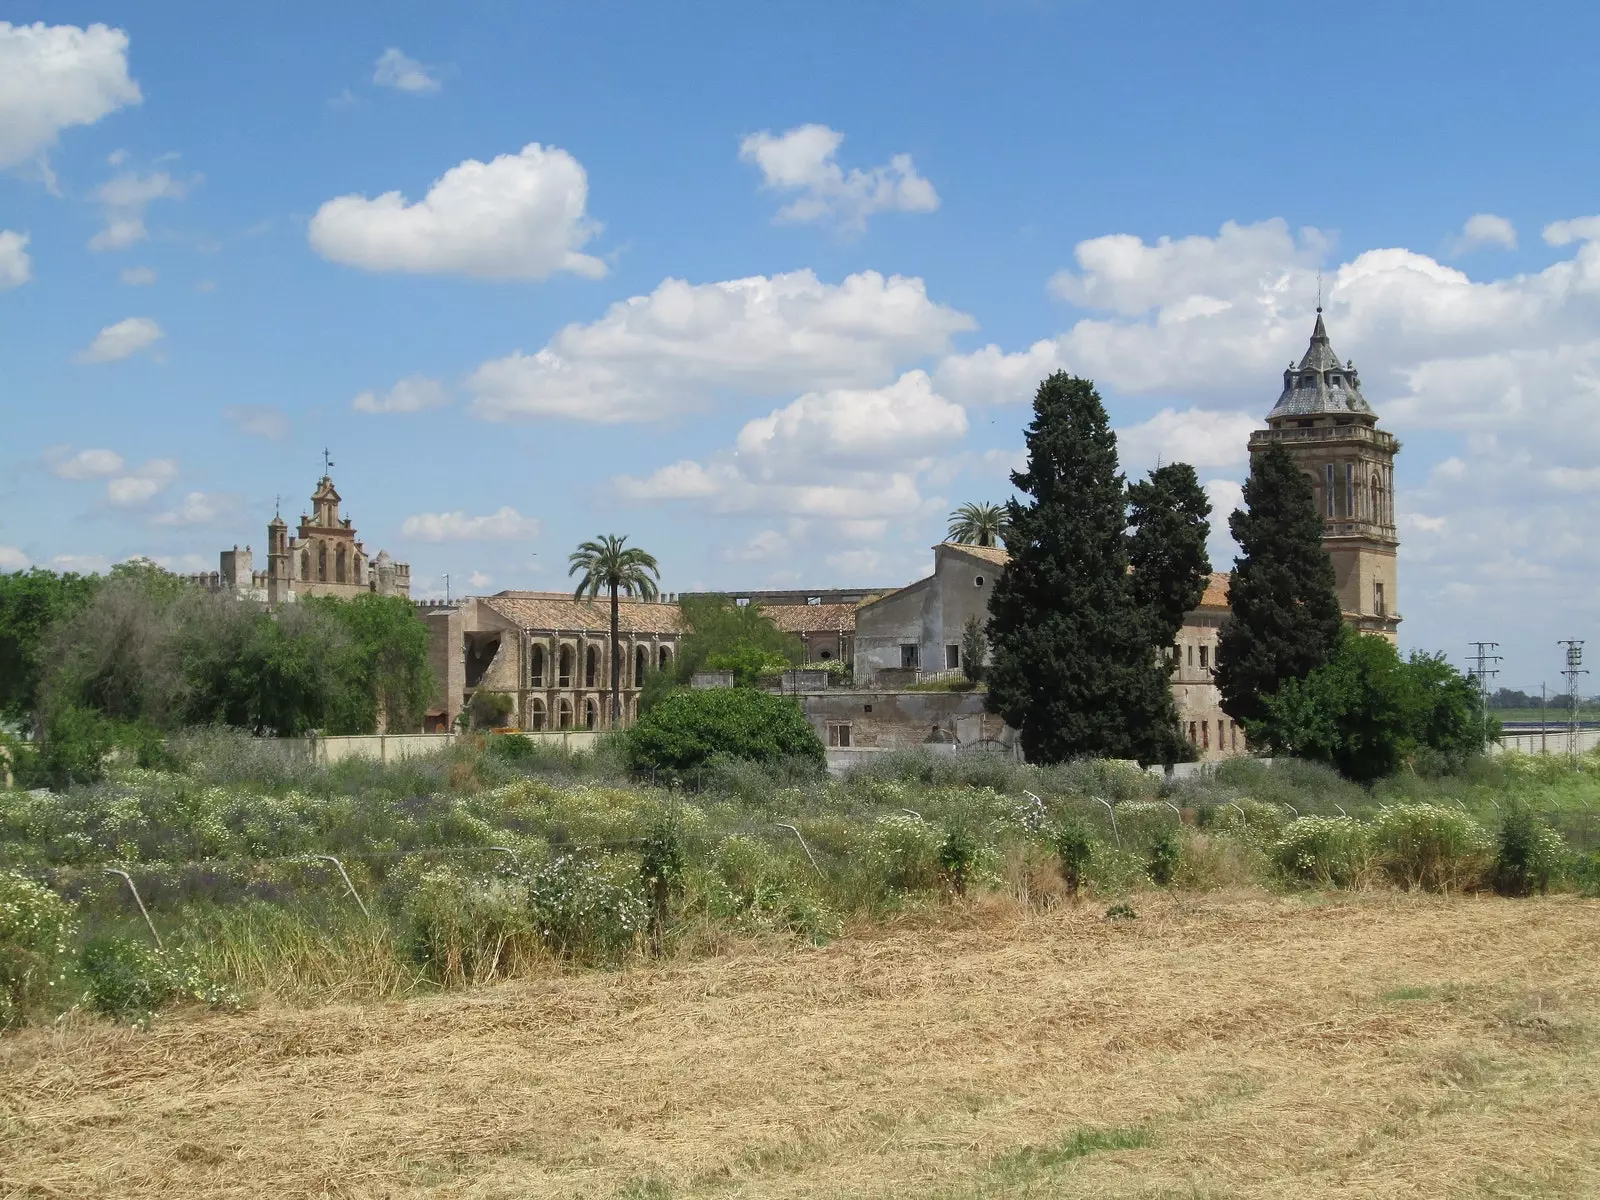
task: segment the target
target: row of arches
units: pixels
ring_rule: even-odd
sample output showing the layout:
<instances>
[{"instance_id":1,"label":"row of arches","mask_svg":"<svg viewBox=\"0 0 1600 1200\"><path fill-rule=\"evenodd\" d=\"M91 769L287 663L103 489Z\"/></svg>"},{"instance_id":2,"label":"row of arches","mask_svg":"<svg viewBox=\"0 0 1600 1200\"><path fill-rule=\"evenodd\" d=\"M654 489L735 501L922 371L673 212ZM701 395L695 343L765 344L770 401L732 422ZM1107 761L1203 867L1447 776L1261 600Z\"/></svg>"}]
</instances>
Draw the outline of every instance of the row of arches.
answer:
<instances>
[{"instance_id":1,"label":"row of arches","mask_svg":"<svg viewBox=\"0 0 1600 1200\"><path fill-rule=\"evenodd\" d=\"M304 582L361 583L361 560L342 543L336 546L332 559L332 572L330 576L330 559L327 541L318 541L314 558L310 547L301 548L299 567L299 579Z\"/></svg>"},{"instance_id":2,"label":"row of arches","mask_svg":"<svg viewBox=\"0 0 1600 1200\"><path fill-rule=\"evenodd\" d=\"M542 643L534 642L530 648L528 687L553 686L563 688L574 686L574 674L578 659L575 646L563 643L555 657L554 684L546 678L550 663L547 648ZM599 645L587 645L583 658L582 686L588 688L608 686L610 678L602 675L603 658ZM649 646L635 646L632 681L624 671L621 686L640 687L649 668L651 659ZM658 646L657 669L666 669L672 658L671 646Z\"/></svg>"},{"instance_id":3,"label":"row of arches","mask_svg":"<svg viewBox=\"0 0 1600 1200\"><path fill-rule=\"evenodd\" d=\"M575 708L573 701L565 697L555 700L553 716L542 698L533 697L528 700L525 728L533 732L540 732L548 729L565 730L580 728L593 731L601 728L601 709L598 699L591 697L583 700L581 710ZM624 718L637 718L637 698L631 698L624 701ZM581 725L574 723L581 711Z\"/></svg>"}]
</instances>

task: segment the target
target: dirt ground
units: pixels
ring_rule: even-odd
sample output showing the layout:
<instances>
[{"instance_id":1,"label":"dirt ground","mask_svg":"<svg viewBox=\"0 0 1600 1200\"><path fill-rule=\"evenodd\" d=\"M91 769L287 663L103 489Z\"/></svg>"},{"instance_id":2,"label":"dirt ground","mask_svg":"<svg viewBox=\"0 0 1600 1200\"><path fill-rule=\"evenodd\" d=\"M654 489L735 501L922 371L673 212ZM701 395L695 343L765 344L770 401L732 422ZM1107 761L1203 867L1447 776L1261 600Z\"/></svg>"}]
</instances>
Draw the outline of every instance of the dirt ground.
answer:
<instances>
[{"instance_id":1,"label":"dirt ground","mask_svg":"<svg viewBox=\"0 0 1600 1200\"><path fill-rule=\"evenodd\" d=\"M0 1196L703 1197L1341 1197L1600 1196L1600 901L1431 898L1385 894L1326 900L1245 895L1140 898L1138 919L1107 922L1099 905L1036 913L997 901L855 934L822 949L766 947L655 968L528 981L409 1002L166 1017L148 1034L86 1021L0 1040Z\"/></svg>"}]
</instances>

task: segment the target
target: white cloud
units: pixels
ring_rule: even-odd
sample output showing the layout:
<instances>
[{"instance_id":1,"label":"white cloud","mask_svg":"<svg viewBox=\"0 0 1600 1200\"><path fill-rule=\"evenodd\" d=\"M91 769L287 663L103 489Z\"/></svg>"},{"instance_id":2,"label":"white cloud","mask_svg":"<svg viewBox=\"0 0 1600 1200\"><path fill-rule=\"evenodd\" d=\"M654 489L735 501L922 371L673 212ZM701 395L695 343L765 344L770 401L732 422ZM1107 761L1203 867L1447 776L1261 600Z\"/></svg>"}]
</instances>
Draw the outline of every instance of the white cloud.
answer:
<instances>
[{"instance_id":1,"label":"white cloud","mask_svg":"<svg viewBox=\"0 0 1600 1200\"><path fill-rule=\"evenodd\" d=\"M126 464L124 458L112 450L101 448L85 449L69 456L65 455L68 448L63 448L47 457L53 460L52 471L60 478L70 480L81 480L111 477L121 472Z\"/></svg>"},{"instance_id":2,"label":"white cloud","mask_svg":"<svg viewBox=\"0 0 1600 1200\"><path fill-rule=\"evenodd\" d=\"M699 502L715 513L754 513L852 522L855 536L882 537L888 519L913 516L925 507L917 479L933 467L938 453L951 448L964 437L967 427L964 410L933 392L928 376L919 369L880 389L850 389L808 394L742 427L733 449L703 463L682 459L643 478L623 477L615 481L623 497L638 501L683 500Z\"/></svg>"},{"instance_id":3,"label":"white cloud","mask_svg":"<svg viewBox=\"0 0 1600 1200\"><path fill-rule=\"evenodd\" d=\"M1244 464L1248 458L1248 439L1251 432L1260 426L1260 418L1246 412L1217 412L1191 408L1181 412L1169 407L1163 409L1145 422L1117 430L1119 458L1123 470L1132 479L1161 462L1185 461L1199 470L1234 467Z\"/></svg>"},{"instance_id":4,"label":"white cloud","mask_svg":"<svg viewBox=\"0 0 1600 1200\"><path fill-rule=\"evenodd\" d=\"M0 545L0 571L12 572L26 570L32 561L24 552L15 547Z\"/></svg>"},{"instance_id":5,"label":"white cloud","mask_svg":"<svg viewBox=\"0 0 1600 1200\"><path fill-rule=\"evenodd\" d=\"M974 327L970 317L929 300L922 280L863 271L835 285L823 283L809 269L701 285L668 278L651 293L614 304L593 324L567 326L536 354L517 353L482 364L466 381L476 415L495 420L557 416L601 422L656 419L707 406L726 392L772 396L816 389L878 385L892 377L900 364L945 350L952 335Z\"/></svg>"},{"instance_id":6,"label":"white cloud","mask_svg":"<svg viewBox=\"0 0 1600 1200\"><path fill-rule=\"evenodd\" d=\"M826 564L842 574L865 576L879 571L885 561L883 554L875 550L864 548L858 548L830 554L826 559Z\"/></svg>"},{"instance_id":7,"label":"white cloud","mask_svg":"<svg viewBox=\"0 0 1600 1200\"><path fill-rule=\"evenodd\" d=\"M1453 242L1453 252L1458 255L1486 246L1498 246L1505 249L1517 249L1517 237L1515 227L1509 219L1490 213L1477 213L1467 219L1460 234Z\"/></svg>"},{"instance_id":8,"label":"white cloud","mask_svg":"<svg viewBox=\"0 0 1600 1200\"><path fill-rule=\"evenodd\" d=\"M398 381L383 397L372 391L364 392L355 397L351 405L356 411L371 414L390 413L412 413L449 404L449 396L446 389L439 381L421 376L411 376Z\"/></svg>"},{"instance_id":9,"label":"white cloud","mask_svg":"<svg viewBox=\"0 0 1600 1200\"><path fill-rule=\"evenodd\" d=\"M1542 232L1543 239L1547 244L1559 247L1578 242L1591 242L1600 241L1600 216L1589 216L1553 222L1547 225Z\"/></svg>"},{"instance_id":10,"label":"white cloud","mask_svg":"<svg viewBox=\"0 0 1600 1200\"><path fill-rule=\"evenodd\" d=\"M140 103L140 89L127 73L128 36L124 31L97 24L82 28L72 26L16 25L0 21L0 168L16 165L48 150L64 128L91 124L124 105Z\"/></svg>"},{"instance_id":11,"label":"white cloud","mask_svg":"<svg viewBox=\"0 0 1600 1200\"><path fill-rule=\"evenodd\" d=\"M104 573L111 565L111 559L102 555L81 555L66 554L53 556L50 565L58 571L85 574Z\"/></svg>"},{"instance_id":12,"label":"white cloud","mask_svg":"<svg viewBox=\"0 0 1600 1200\"><path fill-rule=\"evenodd\" d=\"M193 491L186 493L176 508L153 516L151 520L156 525L185 527L213 524L223 517L232 514L238 507L237 498L229 495Z\"/></svg>"},{"instance_id":13,"label":"white cloud","mask_svg":"<svg viewBox=\"0 0 1600 1200\"><path fill-rule=\"evenodd\" d=\"M486 589L493 584L494 578L490 573L474 570L468 574L468 585L475 589Z\"/></svg>"},{"instance_id":14,"label":"white cloud","mask_svg":"<svg viewBox=\"0 0 1600 1200\"><path fill-rule=\"evenodd\" d=\"M288 416L275 406L259 404L232 405L223 410L224 417L233 423L240 432L248 436L257 437L276 442L285 440L290 432L290 424Z\"/></svg>"},{"instance_id":15,"label":"white cloud","mask_svg":"<svg viewBox=\"0 0 1600 1200\"><path fill-rule=\"evenodd\" d=\"M102 329L90 345L79 356L79 362L102 363L123 359L148 347L163 337L165 333L153 319L144 317L130 317Z\"/></svg>"},{"instance_id":16,"label":"white cloud","mask_svg":"<svg viewBox=\"0 0 1600 1200\"><path fill-rule=\"evenodd\" d=\"M1229 529L1229 519L1233 511L1243 507L1243 491L1241 482L1224 478L1213 478L1203 485L1212 507L1207 547L1213 571L1228 572L1240 550Z\"/></svg>"},{"instance_id":17,"label":"white cloud","mask_svg":"<svg viewBox=\"0 0 1600 1200\"><path fill-rule=\"evenodd\" d=\"M724 560L730 562L758 562L778 556L789 548L790 540L777 530L767 529L761 531L739 546L725 548L722 554Z\"/></svg>"},{"instance_id":18,"label":"white cloud","mask_svg":"<svg viewBox=\"0 0 1600 1200\"><path fill-rule=\"evenodd\" d=\"M407 517L402 524L402 534L424 542L514 540L536 537L543 526L537 518L523 516L512 506L503 506L494 513L482 516L469 516L463 511L418 514Z\"/></svg>"},{"instance_id":19,"label":"white cloud","mask_svg":"<svg viewBox=\"0 0 1600 1200\"><path fill-rule=\"evenodd\" d=\"M154 284L159 279L156 269L146 266L126 268L121 271L119 278L121 283L127 286L146 286Z\"/></svg>"},{"instance_id":20,"label":"white cloud","mask_svg":"<svg viewBox=\"0 0 1600 1200\"><path fill-rule=\"evenodd\" d=\"M780 210L775 219L786 222L832 221L849 232L861 232L870 216L883 211L922 212L938 209L939 198L932 184L917 173L910 154L896 154L885 164L867 169L853 168L847 173L834 159L845 135L823 125L807 124L776 136L767 130L745 137L740 144L740 158L761 168L765 187L799 193L798 197Z\"/></svg>"},{"instance_id":21,"label":"white cloud","mask_svg":"<svg viewBox=\"0 0 1600 1200\"><path fill-rule=\"evenodd\" d=\"M586 214L587 180L583 167L567 151L530 142L518 155L500 155L487 164L470 158L443 174L419 203L409 204L398 190L371 199L351 194L326 201L312 218L309 228L310 245L326 259L372 271L458 274L485 279L542 279L561 270L596 279L607 272L602 260L579 252L601 227Z\"/></svg>"},{"instance_id":22,"label":"white cloud","mask_svg":"<svg viewBox=\"0 0 1600 1200\"><path fill-rule=\"evenodd\" d=\"M109 479L107 485L107 500L115 507L128 508L141 506L167 487L178 475L178 464L173 459L155 459L148 461L131 473Z\"/></svg>"},{"instance_id":23,"label":"white cloud","mask_svg":"<svg viewBox=\"0 0 1600 1200\"><path fill-rule=\"evenodd\" d=\"M31 260L26 249L30 241L30 236L7 230L0 230L0 290L17 287L28 282L32 277Z\"/></svg>"},{"instance_id":24,"label":"white cloud","mask_svg":"<svg viewBox=\"0 0 1600 1200\"><path fill-rule=\"evenodd\" d=\"M375 62L373 80L375 84L416 95L433 93L440 90L441 84L425 65L411 58L395 47L388 47Z\"/></svg>"},{"instance_id":25,"label":"white cloud","mask_svg":"<svg viewBox=\"0 0 1600 1200\"><path fill-rule=\"evenodd\" d=\"M146 208L157 199L182 199L199 180L198 176L188 181L177 180L163 170L140 176L136 171L118 175L97 188L93 196L105 207L106 226L89 240L88 248L95 251L122 249L147 239L148 233L143 220Z\"/></svg>"}]
</instances>

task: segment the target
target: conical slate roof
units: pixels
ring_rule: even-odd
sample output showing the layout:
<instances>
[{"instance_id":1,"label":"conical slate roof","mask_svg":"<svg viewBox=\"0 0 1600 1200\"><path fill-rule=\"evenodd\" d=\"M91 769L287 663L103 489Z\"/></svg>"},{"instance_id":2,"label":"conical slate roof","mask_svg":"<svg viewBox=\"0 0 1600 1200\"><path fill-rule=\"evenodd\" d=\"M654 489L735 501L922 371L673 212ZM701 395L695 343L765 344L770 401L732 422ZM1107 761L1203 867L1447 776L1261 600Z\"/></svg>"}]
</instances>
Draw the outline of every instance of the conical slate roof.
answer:
<instances>
[{"instance_id":1,"label":"conical slate roof","mask_svg":"<svg viewBox=\"0 0 1600 1200\"><path fill-rule=\"evenodd\" d=\"M1285 372L1285 386L1268 419L1328 414L1353 415L1375 418L1375 413L1361 393L1358 374L1352 366L1343 365L1332 349L1319 306L1315 325L1308 349L1298 365Z\"/></svg>"}]
</instances>

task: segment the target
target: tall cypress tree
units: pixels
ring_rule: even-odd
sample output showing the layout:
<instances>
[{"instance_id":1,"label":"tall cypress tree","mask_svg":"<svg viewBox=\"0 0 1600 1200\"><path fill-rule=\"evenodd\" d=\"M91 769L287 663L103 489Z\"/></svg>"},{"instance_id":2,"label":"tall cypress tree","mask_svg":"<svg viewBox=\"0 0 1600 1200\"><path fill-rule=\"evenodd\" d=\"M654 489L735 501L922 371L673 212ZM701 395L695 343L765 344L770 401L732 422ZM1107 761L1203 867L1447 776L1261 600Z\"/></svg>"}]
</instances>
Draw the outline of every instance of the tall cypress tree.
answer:
<instances>
[{"instance_id":1,"label":"tall cypress tree","mask_svg":"<svg viewBox=\"0 0 1600 1200\"><path fill-rule=\"evenodd\" d=\"M1151 637L1156 647L1172 646L1182 626L1185 615L1200 604L1211 570L1207 546L1211 505L1192 465L1180 462L1163 465L1151 471L1147 480L1129 486L1130 557L1134 598L1147 612L1152 622Z\"/></svg>"},{"instance_id":2,"label":"tall cypress tree","mask_svg":"<svg viewBox=\"0 0 1600 1200\"><path fill-rule=\"evenodd\" d=\"M1242 551L1230 576L1230 615L1221 632L1217 655L1216 682L1222 694L1222 709L1239 722L1259 721L1265 714L1263 698L1274 694L1286 679L1303 679L1330 660L1339 645L1342 623L1332 564L1322 540L1323 530L1311 486L1282 445L1275 443L1253 457L1250 474L1243 490L1245 507L1230 516L1230 528Z\"/></svg>"},{"instance_id":3,"label":"tall cypress tree","mask_svg":"<svg viewBox=\"0 0 1600 1200\"><path fill-rule=\"evenodd\" d=\"M1008 502L1010 562L992 590L988 631L991 648L987 705L1020 732L1024 751L1032 762L1054 762L1085 755L1170 762L1180 739L1165 669L1150 638L1151 620L1134 596L1130 579L1125 482L1118 469L1115 437L1093 383L1059 372L1042 381L1034 401L1034 419L1027 429L1028 469L1012 474L1013 486L1032 497L1030 503Z\"/></svg>"}]
</instances>

